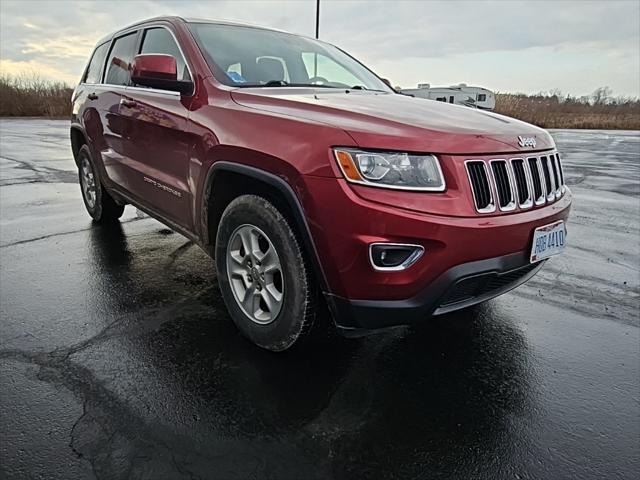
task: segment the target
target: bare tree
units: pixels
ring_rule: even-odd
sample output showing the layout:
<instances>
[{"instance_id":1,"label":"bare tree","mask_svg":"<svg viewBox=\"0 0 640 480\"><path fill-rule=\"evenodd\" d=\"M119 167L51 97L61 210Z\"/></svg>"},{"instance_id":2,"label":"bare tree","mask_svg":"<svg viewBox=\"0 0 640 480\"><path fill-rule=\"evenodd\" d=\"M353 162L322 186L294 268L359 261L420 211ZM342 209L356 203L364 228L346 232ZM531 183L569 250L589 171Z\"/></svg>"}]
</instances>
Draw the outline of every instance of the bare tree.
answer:
<instances>
[{"instance_id":1,"label":"bare tree","mask_svg":"<svg viewBox=\"0 0 640 480\"><path fill-rule=\"evenodd\" d=\"M591 97L594 105L604 105L609 103L611 97L613 92L611 88L607 86L603 86L605 87L600 87L596 89L593 93Z\"/></svg>"}]
</instances>

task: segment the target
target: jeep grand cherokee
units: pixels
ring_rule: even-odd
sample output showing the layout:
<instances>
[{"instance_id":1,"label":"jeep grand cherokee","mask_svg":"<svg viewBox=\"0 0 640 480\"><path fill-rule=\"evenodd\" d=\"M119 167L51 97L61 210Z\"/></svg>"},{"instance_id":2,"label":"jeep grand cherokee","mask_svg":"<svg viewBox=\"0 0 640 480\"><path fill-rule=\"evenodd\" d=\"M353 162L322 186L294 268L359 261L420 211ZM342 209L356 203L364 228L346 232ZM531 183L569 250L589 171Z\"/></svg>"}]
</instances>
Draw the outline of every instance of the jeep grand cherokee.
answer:
<instances>
[{"instance_id":1,"label":"jeep grand cherokee","mask_svg":"<svg viewBox=\"0 0 640 480\"><path fill-rule=\"evenodd\" d=\"M263 348L278 351L288 349L310 331L320 299L325 301L339 330L347 334L394 325L428 321L428 317L467 307L506 292L533 276L548 257L563 250L571 196L565 182L561 159L549 134L537 127L493 113L400 95L364 65L331 44L279 31L237 24L167 17L142 21L106 37L97 44L73 97L71 140L85 206L96 222L113 222L121 216L125 204L132 204L194 241L215 259L219 285L231 317L245 336Z\"/></svg>"}]
</instances>

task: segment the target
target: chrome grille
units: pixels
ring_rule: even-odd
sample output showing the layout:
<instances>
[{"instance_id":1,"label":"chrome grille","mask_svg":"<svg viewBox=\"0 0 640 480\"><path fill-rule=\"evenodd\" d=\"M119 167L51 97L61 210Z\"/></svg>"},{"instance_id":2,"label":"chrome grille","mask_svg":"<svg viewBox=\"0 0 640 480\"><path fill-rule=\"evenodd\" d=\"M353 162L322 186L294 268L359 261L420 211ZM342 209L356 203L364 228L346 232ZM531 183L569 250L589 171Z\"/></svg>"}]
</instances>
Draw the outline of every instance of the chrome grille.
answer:
<instances>
[{"instance_id":1,"label":"chrome grille","mask_svg":"<svg viewBox=\"0 0 640 480\"><path fill-rule=\"evenodd\" d=\"M557 188L560 184L559 178L559 174L557 168L555 157L555 155L553 155L549 157L552 169L553 175L554 185L556 186L556 196L559 196L559 189Z\"/></svg>"},{"instance_id":2,"label":"chrome grille","mask_svg":"<svg viewBox=\"0 0 640 480\"><path fill-rule=\"evenodd\" d=\"M522 208L530 208L533 204L532 188L530 186L531 182L528 176L528 171L524 159L512 159L511 161L518 198L518 205Z\"/></svg>"},{"instance_id":3,"label":"chrome grille","mask_svg":"<svg viewBox=\"0 0 640 480\"><path fill-rule=\"evenodd\" d=\"M466 162L467 171L477 211L481 213L489 213L495 211L495 205L491 188L490 186L488 173L485 162L481 160L477 161L470 161Z\"/></svg>"},{"instance_id":4,"label":"chrome grille","mask_svg":"<svg viewBox=\"0 0 640 480\"><path fill-rule=\"evenodd\" d=\"M555 157L555 164L556 164L561 186L560 190L560 194L564 193L565 189L564 175L561 163L559 154L557 152L554 157Z\"/></svg>"},{"instance_id":5,"label":"chrome grille","mask_svg":"<svg viewBox=\"0 0 640 480\"><path fill-rule=\"evenodd\" d=\"M530 157L528 159L529 171L531 176L534 196L534 204L539 205L545 203L546 199L544 187L542 178L540 162L538 158Z\"/></svg>"},{"instance_id":6,"label":"chrome grille","mask_svg":"<svg viewBox=\"0 0 640 480\"><path fill-rule=\"evenodd\" d=\"M504 160L491 160L490 162L494 184L496 189L499 208L504 211L514 210L516 206L511 178L512 176L510 169L507 168L507 162Z\"/></svg>"},{"instance_id":7,"label":"chrome grille","mask_svg":"<svg viewBox=\"0 0 640 480\"><path fill-rule=\"evenodd\" d=\"M551 202L561 197L565 190L564 175L559 155L556 152L536 157L484 160L469 160L465 162L476 209L480 213L492 213L498 208L502 211L510 211L517 208L525 209Z\"/></svg>"},{"instance_id":8,"label":"chrome grille","mask_svg":"<svg viewBox=\"0 0 640 480\"><path fill-rule=\"evenodd\" d=\"M545 156L539 158L542 166L543 176L545 189L547 201L551 201L555 196L553 192L554 189L552 183L552 179L550 173L548 158L549 157Z\"/></svg>"}]
</instances>

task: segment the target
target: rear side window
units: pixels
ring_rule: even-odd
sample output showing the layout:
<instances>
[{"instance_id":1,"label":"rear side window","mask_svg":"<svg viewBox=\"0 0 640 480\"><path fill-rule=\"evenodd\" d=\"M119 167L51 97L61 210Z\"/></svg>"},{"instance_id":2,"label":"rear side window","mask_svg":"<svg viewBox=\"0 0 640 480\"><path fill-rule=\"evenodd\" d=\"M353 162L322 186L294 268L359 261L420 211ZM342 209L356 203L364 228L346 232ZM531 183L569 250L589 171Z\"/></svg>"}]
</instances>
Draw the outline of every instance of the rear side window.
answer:
<instances>
[{"instance_id":1,"label":"rear side window","mask_svg":"<svg viewBox=\"0 0 640 480\"><path fill-rule=\"evenodd\" d=\"M180 51L176 42L170 32L164 28L152 28L147 30L146 29L140 53L143 54L167 54L175 57L177 65L177 80L182 81L190 81L191 79L185 60Z\"/></svg>"},{"instance_id":2,"label":"rear side window","mask_svg":"<svg viewBox=\"0 0 640 480\"><path fill-rule=\"evenodd\" d=\"M96 84L101 83L102 77L102 72L106 55L109 47L109 42L101 45L96 48L89 64L85 77L84 82L91 84Z\"/></svg>"},{"instance_id":3,"label":"rear side window","mask_svg":"<svg viewBox=\"0 0 640 480\"><path fill-rule=\"evenodd\" d=\"M128 85L130 80L131 66L132 64L137 34L133 33L119 38L114 41L107 64L107 70L105 83L116 85Z\"/></svg>"}]
</instances>

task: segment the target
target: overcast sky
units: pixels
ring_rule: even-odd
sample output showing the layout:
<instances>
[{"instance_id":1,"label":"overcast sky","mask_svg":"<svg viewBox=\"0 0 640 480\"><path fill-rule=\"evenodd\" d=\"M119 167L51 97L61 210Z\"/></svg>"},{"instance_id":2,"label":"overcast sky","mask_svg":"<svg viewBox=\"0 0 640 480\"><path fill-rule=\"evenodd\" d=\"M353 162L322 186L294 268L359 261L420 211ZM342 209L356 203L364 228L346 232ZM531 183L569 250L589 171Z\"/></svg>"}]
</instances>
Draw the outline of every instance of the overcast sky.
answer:
<instances>
[{"instance_id":1,"label":"overcast sky","mask_svg":"<svg viewBox=\"0 0 640 480\"><path fill-rule=\"evenodd\" d=\"M610 86L617 95L640 96L640 0L606 1L458 1L321 1L320 39L340 46L397 86L412 87L423 82L435 85L448 85L464 82L504 92L535 92L556 89L578 95L587 94L601 86ZM248 22L313 36L315 25L315 0L269 1L217 1L195 0L173 1L148 0L138 1L113 0L71 1L0 0L0 69L4 74L31 70L43 76L76 83L96 41L114 30L141 19L167 14Z\"/></svg>"}]
</instances>

